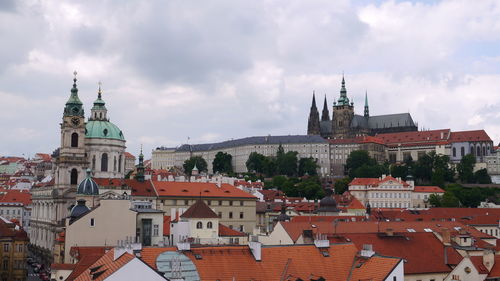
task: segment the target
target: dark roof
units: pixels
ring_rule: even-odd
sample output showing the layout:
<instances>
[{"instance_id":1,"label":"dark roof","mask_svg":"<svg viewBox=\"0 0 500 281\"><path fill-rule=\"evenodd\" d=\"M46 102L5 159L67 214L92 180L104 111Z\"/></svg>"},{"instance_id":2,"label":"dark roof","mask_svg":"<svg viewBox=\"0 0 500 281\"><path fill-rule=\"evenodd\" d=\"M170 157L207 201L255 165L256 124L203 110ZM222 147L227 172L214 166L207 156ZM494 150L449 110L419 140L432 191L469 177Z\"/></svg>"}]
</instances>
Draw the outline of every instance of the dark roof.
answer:
<instances>
[{"instance_id":1,"label":"dark roof","mask_svg":"<svg viewBox=\"0 0 500 281\"><path fill-rule=\"evenodd\" d=\"M219 218L217 214L207 205L201 200L197 200L197 202L188 208L181 216L181 218Z\"/></svg>"},{"instance_id":2,"label":"dark roof","mask_svg":"<svg viewBox=\"0 0 500 281\"><path fill-rule=\"evenodd\" d=\"M222 149L241 146L248 145L255 145L278 144L285 144L308 143L327 143L327 141L320 136L316 135L290 135L288 136L258 136L232 140L217 143L201 144L188 145L188 144L181 145L176 151L201 151Z\"/></svg>"},{"instance_id":3,"label":"dark roof","mask_svg":"<svg viewBox=\"0 0 500 281\"><path fill-rule=\"evenodd\" d=\"M397 114L391 114L375 116L369 116L368 118L360 115L354 115L353 119L351 123L351 127L357 127L375 129L390 128L399 127L416 126L412 119L410 113L399 113Z\"/></svg>"},{"instance_id":4,"label":"dark roof","mask_svg":"<svg viewBox=\"0 0 500 281\"><path fill-rule=\"evenodd\" d=\"M320 122L320 130L322 133L326 133L330 134L332 131L332 121L328 120L325 120Z\"/></svg>"}]
</instances>

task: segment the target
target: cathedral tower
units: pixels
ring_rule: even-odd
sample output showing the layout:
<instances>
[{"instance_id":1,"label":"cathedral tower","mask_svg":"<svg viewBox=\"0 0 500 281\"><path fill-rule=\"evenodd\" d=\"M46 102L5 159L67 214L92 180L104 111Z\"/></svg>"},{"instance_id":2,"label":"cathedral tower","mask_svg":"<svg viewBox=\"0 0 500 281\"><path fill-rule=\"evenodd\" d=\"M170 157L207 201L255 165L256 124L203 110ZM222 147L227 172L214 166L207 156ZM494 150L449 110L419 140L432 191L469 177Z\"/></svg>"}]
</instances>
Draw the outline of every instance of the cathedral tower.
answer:
<instances>
[{"instance_id":1,"label":"cathedral tower","mask_svg":"<svg viewBox=\"0 0 500 281\"><path fill-rule=\"evenodd\" d=\"M325 95L323 108L322 113L321 121L330 121L330 116L329 114L327 102L326 95Z\"/></svg>"},{"instance_id":2,"label":"cathedral tower","mask_svg":"<svg viewBox=\"0 0 500 281\"><path fill-rule=\"evenodd\" d=\"M56 169L55 182L57 187L64 188L68 188L73 185L76 186L85 176L85 170L87 166L85 151L85 122L83 105L78 96L78 91L76 83L76 70L74 73L73 86L71 90L71 94L65 105L63 116L63 120L61 124L61 143L58 157L56 159Z\"/></svg>"},{"instance_id":3,"label":"cathedral tower","mask_svg":"<svg viewBox=\"0 0 500 281\"><path fill-rule=\"evenodd\" d=\"M345 80L343 76L340 93L340 96L336 103L334 101L332 122L333 130L333 134L334 138L347 138L351 137L351 123L354 116L354 107L353 102L349 103L349 98L347 97L347 93L345 85Z\"/></svg>"},{"instance_id":4,"label":"cathedral tower","mask_svg":"<svg viewBox=\"0 0 500 281\"><path fill-rule=\"evenodd\" d=\"M308 129L307 134L310 135L320 135L320 125L319 114L318 110L316 106L315 95L314 91L313 93L313 97L312 104L310 109L310 113L308 121Z\"/></svg>"},{"instance_id":5,"label":"cathedral tower","mask_svg":"<svg viewBox=\"0 0 500 281\"><path fill-rule=\"evenodd\" d=\"M364 117L369 117L369 108L368 103L367 92L365 92L365 100L364 113Z\"/></svg>"}]
</instances>

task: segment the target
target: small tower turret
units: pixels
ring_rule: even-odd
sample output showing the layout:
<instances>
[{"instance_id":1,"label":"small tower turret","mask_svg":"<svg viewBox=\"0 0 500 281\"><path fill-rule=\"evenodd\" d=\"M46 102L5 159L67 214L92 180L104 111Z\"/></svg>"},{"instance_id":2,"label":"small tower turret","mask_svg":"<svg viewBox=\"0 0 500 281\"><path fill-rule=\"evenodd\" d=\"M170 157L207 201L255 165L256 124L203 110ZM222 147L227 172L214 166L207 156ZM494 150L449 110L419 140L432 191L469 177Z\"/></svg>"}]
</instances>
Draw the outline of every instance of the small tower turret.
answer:
<instances>
[{"instance_id":1,"label":"small tower turret","mask_svg":"<svg viewBox=\"0 0 500 281\"><path fill-rule=\"evenodd\" d=\"M105 121L109 121L107 118L107 110L105 106L105 102L102 99L102 95L101 82L99 82L98 95L97 99L94 101L93 106L91 110L91 115L89 119L90 120Z\"/></svg>"},{"instance_id":2,"label":"small tower turret","mask_svg":"<svg viewBox=\"0 0 500 281\"><path fill-rule=\"evenodd\" d=\"M142 149L142 144L141 147L141 151L139 155L139 162L137 166L136 165L137 172L135 178L136 180L140 182L144 182L145 181L145 177L144 172L145 172L144 161L144 157Z\"/></svg>"}]
</instances>

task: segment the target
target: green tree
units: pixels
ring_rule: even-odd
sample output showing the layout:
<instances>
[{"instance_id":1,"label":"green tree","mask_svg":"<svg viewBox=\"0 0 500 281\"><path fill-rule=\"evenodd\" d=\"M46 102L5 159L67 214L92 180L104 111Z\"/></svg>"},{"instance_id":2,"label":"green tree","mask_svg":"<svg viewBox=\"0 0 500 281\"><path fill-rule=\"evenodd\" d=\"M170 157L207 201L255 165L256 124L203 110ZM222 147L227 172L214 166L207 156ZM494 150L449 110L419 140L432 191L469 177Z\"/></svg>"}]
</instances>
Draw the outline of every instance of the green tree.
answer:
<instances>
[{"instance_id":1,"label":"green tree","mask_svg":"<svg viewBox=\"0 0 500 281\"><path fill-rule=\"evenodd\" d=\"M484 168L479 170L474 173L475 182L481 184L490 184L492 183L491 178L488 173L487 171L488 170Z\"/></svg>"},{"instance_id":2,"label":"green tree","mask_svg":"<svg viewBox=\"0 0 500 281\"><path fill-rule=\"evenodd\" d=\"M408 174L408 169L406 165L392 165L390 169L391 173L392 176L397 178L398 177L402 178L405 181Z\"/></svg>"},{"instance_id":3,"label":"green tree","mask_svg":"<svg viewBox=\"0 0 500 281\"><path fill-rule=\"evenodd\" d=\"M444 207L459 207L459 199L452 193L454 192L446 191L442 197L442 202L441 206Z\"/></svg>"},{"instance_id":4,"label":"green tree","mask_svg":"<svg viewBox=\"0 0 500 281\"><path fill-rule=\"evenodd\" d=\"M475 156L471 154L468 154L463 157L462 158L460 162L457 166L457 169L460 181L463 183L474 183L474 176L473 169L476 162Z\"/></svg>"},{"instance_id":5,"label":"green tree","mask_svg":"<svg viewBox=\"0 0 500 281\"><path fill-rule=\"evenodd\" d=\"M431 194L429 197L429 202L431 206L436 207L441 207L442 205L442 198L443 196L435 194Z\"/></svg>"},{"instance_id":6,"label":"green tree","mask_svg":"<svg viewBox=\"0 0 500 281\"><path fill-rule=\"evenodd\" d=\"M369 156L368 151L364 150L357 150L351 152L346 160L346 163L345 167L350 177L353 178L355 177L354 174L357 169L362 167L363 165L368 166L372 166L377 165L376 161L372 158Z\"/></svg>"},{"instance_id":7,"label":"green tree","mask_svg":"<svg viewBox=\"0 0 500 281\"><path fill-rule=\"evenodd\" d=\"M283 154L278 152L278 153L276 157L277 169L279 174L283 175L292 176L296 176L297 174L298 162L297 158L298 152L294 151L290 151Z\"/></svg>"},{"instance_id":8,"label":"green tree","mask_svg":"<svg viewBox=\"0 0 500 281\"><path fill-rule=\"evenodd\" d=\"M348 190L348 186L350 182L351 181L349 177L344 177L344 178L337 180L334 184L334 190L336 194L342 194L346 191Z\"/></svg>"},{"instance_id":9,"label":"green tree","mask_svg":"<svg viewBox=\"0 0 500 281\"><path fill-rule=\"evenodd\" d=\"M233 172L232 163L232 155L225 152L223 152L219 151L215 156L215 157L212 164L213 166L213 173L218 173L216 172L228 174Z\"/></svg>"},{"instance_id":10,"label":"green tree","mask_svg":"<svg viewBox=\"0 0 500 281\"><path fill-rule=\"evenodd\" d=\"M428 154L424 154L418 159L415 165L415 178L421 180L419 181L429 182L431 179L432 175L433 161L432 157Z\"/></svg>"},{"instance_id":11,"label":"green tree","mask_svg":"<svg viewBox=\"0 0 500 281\"><path fill-rule=\"evenodd\" d=\"M444 187L445 181L445 172L443 169L439 168L440 169L437 169L432 173L431 182L434 185L441 186L439 187Z\"/></svg>"},{"instance_id":12,"label":"green tree","mask_svg":"<svg viewBox=\"0 0 500 281\"><path fill-rule=\"evenodd\" d=\"M184 162L183 167L186 174L191 175L191 172L195 165L199 171L200 172L207 172L207 162L200 156L192 156Z\"/></svg>"},{"instance_id":13,"label":"green tree","mask_svg":"<svg viewBox=\"0 0 500 281\"><path fill-rule=\"evenodd\" d=\"M264 164L266 157L263 155L256 152L251 152L248 159L246 162L246 166L248 171L251 172L263 173L264 171Z\"/></svg>"},{"instance_id":14,"label":"green tree","mask_svg":"<svg viewBox=\"0 0 500 281\"><path fill-rule=\"evenodd\" d=\"M272 183L271 181L272 186L280 190L282 190L283 186L287 181L288 180L286 176L281 175L277 175L272 178Z\"/></svg>"},{"instance_id":15,"label":"green tree","mask_svg":"<svg viewBox=\"0 0 500 281\"><path fill-rule=\"evenodd\" d=\"M265 157L263 161L263 172L269 177L276 175L277 171L276 157Z\"/></svg>"},{"instance_id":16,"label":"green tree","mask_svg":"<svg viewBox=\"0 0 500 281\"><path fill-rule=\"evenodd\" d=\"M317 175L317 170L319 166L317 164L316 160L311 157L307 158L301 158L299 161L298 175L300 176L304 176L306 173L311 176L313 176Z\"/></svg>"}]
</instances>

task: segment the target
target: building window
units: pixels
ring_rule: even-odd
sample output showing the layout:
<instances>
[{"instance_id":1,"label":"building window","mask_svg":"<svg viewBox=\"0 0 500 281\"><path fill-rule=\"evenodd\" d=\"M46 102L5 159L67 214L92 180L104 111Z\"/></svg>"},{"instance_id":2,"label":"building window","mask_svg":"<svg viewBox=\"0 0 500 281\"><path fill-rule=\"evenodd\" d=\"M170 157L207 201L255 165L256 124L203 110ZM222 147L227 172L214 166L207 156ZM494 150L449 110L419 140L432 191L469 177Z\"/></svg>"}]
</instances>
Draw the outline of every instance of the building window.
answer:
<instances>
[{"instance_id":1,"label":"building window","mask_svg":"<svg viewBox=\"0 0 500 281\"><path fill-rule=\"evenodd\" d=\"M229 212L229 218L232 219L233 217L233 213L231 212Z\"/></svg>"},{"instance_id":2,"label":"building window","mask_svg":"<svg viewBox=\"0 0 500 281\"><path fill-rule=\"evenodd\" d=\"M232 206L233 206L233 201L229 201L229 205Z\"/></svg>"},{"instance_id":3,"label":"building window","mask_svg":"<svg viewBox=\"0 0 500 281\"><path fill-rule=\"evenodd\" d=\"M223 201L220 200L219 202L219 206L222 206L223 205Z\"/></svg>"},{"instance_id":4,"label":"building window","mask_svg":"<svg viewBox=\"0 0 500 281\"><path fill-rule=\"evenodd\" d=\"M209 205L211 205L211 200L207 200L207 205L211 206Z\"/></svg>"},{"instance_id":5,"label":"building window","mask_svg":"<svg viewBox=\"0 0 500 281\"><path fill-rule=\"evenodd\" d=\"M90 226L93 227L95 226L95 220L96 219L92 218L90 220Z\"/></svg>"},{"instance_id":6,"label":"building window","mask_svg":"<svg viewBox=\"0 0 500 281\"><path fill-rule=\"evenodd\" d=\"M157 224L156 223L153 227L153 236L159 236L159 225Z\"/></svg>"},{"instance_id":7,"label":"building window","mask_svg":"<svg viewBox=\"0 0 500 281\"><path fill-rule=\"evenodd\" d=\"M222 212L218 212L218 217L221 218L222 218Z\"/></svg>"},{"instance_id":8,"label":"building window","mask_svg":"<svg viewBox=\"0 0 500 281\"><path fill-rule=\"evenodd\" d=\"M189 200L184 200L184 205L189 205Z\"/></svg>"},{"instance_id":9,"label":"building window","mask_svg":"<svg viewBox=\"0 0 500 281\"><path fill-rule=\"evenodd\" d=\"M240 206L244 206L244 201L240 201Z\"/></svg>"},{"instance_id":10,"label":"building window","mask_svg":"<svg viewBox=\"0 0 500 281\"><path fill-rule=\"evenodd\" d=\"M199 221L198 223L197 221L196 228L198 229L202 229L203 225L201 221Z\"/></svg>"},{"instance_id":11,"label":"building window","mask_svg":"<svg viewBox=\"0 0 500 281\"><path fill-rule=\"evenodd\" d=\"M462 158L465 154L465 148L463 147L461 147L461 156Z\"/></svg>"},{"instance_id":12,"label":"building window","mask_svg":"<svg viewBox=\"0 0 500 281\"><path fill-rule=\"evenodd\" d=\"M477 156L481 156L481 150L479 146L477 146Z\"/></svg>"},{"instance_id":13,"label":"building window","mask_svg":"<svg viewBox=\"0 0 500 281\"><path fill-rule=\"evenodd\" d=\"M122 160L122 155L119 156L118 167L118 172L121 172Z\"/></svg>"},{"instance_id":14,"label":"building window","mask_svg":"<svg viewBox=\"0 0 500 281\"><path fill-rule=\"evenodd\" d=\"M108 155L105 153L103 153L101 157L101 171L106 172L108 171Z\"/></svg>"},{"instance_id":15,"label":"building window","mask_svg":"<svg viewBox=\"0 0 500 281\"><path fill-rule=\"evenodd\" d=\"M114 157L114 162L113 171L117 172L115 171L117 171L117 160L115 155Z\"/></svg>"},{"instance_id":16,"label":"building window","mask_svg":"<svg viewBox=\"0 0 500 281\"><path fill-rule=\"evenodd\" d=\"M10 248L10 245L6 243L2 246L4 246L3 249L4 252L9 252Z\"/></svg>"},{"instance_id":17,"label":"building window","mask_svg":"<svg viewBox=\"0 0 500 281\"><path fill-rule=\"evenodd\" d=\"M240 225L239 229L242 233L244 230L244 226L242 225Z\"/></svg>"},{"instance_id":18,"label":"building window","mask_svg":"<svg viewBox=\"0 0 500 281\"><path fill-rule=\"evenodd\" d=\"M9 266L9 261L8 259L4 259L3 262L3 270L8 270Z\"/></svg>"},{"instance_id":19,"label":"building window","mask_svg":"<svg viewBox=\"0 0 500 281\"><path fill-rule=\"evenodd\" d=\"M78 183L78 173L77 169L73 168L75 169L72 169L70 173L71 173L70 178L70 184L73 185L79 184Z\"/></svg>"},{"instance_id":20,"label":"building window","mask_svg":"<svg viewBox=\"0 0 500 281\"><path fill-rule=\"evenodd\" d=\"M241 220L242 219L244 218L244 213L242 212L241 211L239 216Z\"/></svg>"},{"instance_id":21,"label":"building window","mask_svg":"<svg viewBox=\"0 0 500 281\"><path fill-rule=\"evenodd\" d=\"M453 157L456 157L456 149L454 146L452 150L453 152Z\"/></svg>"},{"instance_id":22,"label":"building window","mask_svg":"<svg viewBox=\"0 0 500 281\"><path fill-rule=\"evenodd\" d=\"M210 229L212 229L213 225L212 222L208 222L207 224L207 228Z\"/></svg>"},{"instance_id":23,"label":"building window","mask_svg":"<svg viewBox=\"0 0 500 281\"><path fill-rule=\"evenodd\" d=\"M77 133L73 133L71 136L71 147L78 147L78 137L79 137Z\"/></svg>"}]
</instances>

